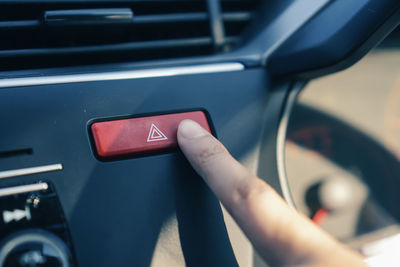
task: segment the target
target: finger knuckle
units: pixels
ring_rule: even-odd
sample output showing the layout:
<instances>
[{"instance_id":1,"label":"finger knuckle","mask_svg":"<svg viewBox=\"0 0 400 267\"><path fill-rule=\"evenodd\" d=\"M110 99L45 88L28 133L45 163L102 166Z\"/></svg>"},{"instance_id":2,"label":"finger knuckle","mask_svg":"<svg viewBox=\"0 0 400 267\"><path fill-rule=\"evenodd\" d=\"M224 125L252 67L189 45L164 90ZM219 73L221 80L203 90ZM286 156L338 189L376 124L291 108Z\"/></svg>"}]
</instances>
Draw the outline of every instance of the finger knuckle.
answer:
<instances>
[{"instance_id":1,"label":"finger knuckle","mask_svg":"<svg viewBox=\"0 0 400 267\"><path fill-rule=\"evenodd\" d=\"M224 149L221 144L217 143L210 146L203 148L198 154L196 158L197 158L198 162L202 165L206 164L216 156L221 154L224 153Z\"/></svg>"},{"instance_id":2,"label":"finger knuckle","mask_svg":"<svg viewBox=\"0 0 400 267\"><path fill-rule=\"evenodd\" d=\"M255 197L265 194L271 191L271 188L263 181L259 178L253 175L253 174L249 174L244 177L240 179L239 180L236 187L236 201L241 202L247 204L252 202Z\"/></svg>"}]
</instances>

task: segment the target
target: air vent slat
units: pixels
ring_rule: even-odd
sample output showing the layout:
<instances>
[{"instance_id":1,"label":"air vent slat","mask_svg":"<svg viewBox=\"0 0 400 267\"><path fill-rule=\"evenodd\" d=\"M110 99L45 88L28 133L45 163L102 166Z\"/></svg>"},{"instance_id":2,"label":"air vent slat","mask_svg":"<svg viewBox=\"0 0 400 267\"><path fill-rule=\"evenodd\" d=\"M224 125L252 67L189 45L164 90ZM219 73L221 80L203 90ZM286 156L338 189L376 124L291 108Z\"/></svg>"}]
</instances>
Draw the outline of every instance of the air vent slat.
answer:
<instances>
[{"instance_id":1,"label":"air vent slat","mask_svg":"<svg viewBox=\"0 0 400 267\"><path fill-rule=\"evenodd\" d=\"M0 51L0 57L21 56L37 56L52 55L84 53L92 53L107 52L118 51L120 52L125 51L144 50L165 49L172 48L191 47L195 47L207 45L212 45L212 37L198 37L200 38L195 38L163 40L142 42L122 43L117 44L94 46L88 46L76 47L36 49L28 49L8 50ZM230 40L233 42L233 39Z\"/></svg>"},{"instance_id":2,"label":"air vent slat","mask_svg":"<svg viewBox=\"0 0 400 267\"><path fill-rule=\"evenodd\" d=\"M208 14L204 12L197 12L199 13L175 14L170 14L148 15L135 16L135 17L132 23L134 25L152 24L165 23L195 22L206 21L208 20ZM21 20L19 21L0 21L0 30L8 30L20 28L35 27L39 27L41 24L40 20ZM222 14L223 22L245 22L251 20L251 12L226 12Z\"/></svg>"},{"instance_id":3,"label":"air vent slat","mask_svg":"<svg viewBox=\"0 0 400 267\"><path fill-rule=\"evenodd\" d=\"M245 22L250 20L251 18L252 13L250 12L225 12L223 15L223 20L226 22Z\"/></svg>"},{"instance_id":4,"label":"air vent slat","mask_svg":"<svg viewBox=\"0 0 400 267\"><path fill-rule=\"evenodd\" d=\"M122 61L164 59L191 56L200 56L228 52L245 42L242 38L242 32L249 23L260 0L142 0L64 0L60 1L46 0L6 0L0 2L0 33L2 37L0 41L0 69L29 68L33 67L93 64ZM130 10L133 14L129 23L87 23L91 10L116 11ZM74 23L60 24L54 27L47 25L43 15L58 12L62 14L87 14L88 19L81 23L74 18Z\"/></svg>"},{"instance_id":5,"label":"air vent slat","mask_svg":"<svg viewBox=\"0 0 400 267\"><path fill-rule=\"evenodd\" d=\"M199 13L173 14L165 14L149 15L145 15L135 16L132 22L133 25L153 24L164 23L174 23L187 22L187 23L194 22L206 22L208 19L208 14L205 12L197 12ZM38 27L42 24L40 20L22 20L18 21L0 21L0 30L18 28L34 27ZM231 20L243 20L243 15L238 13L233 13L224 15L224 19Z\"/></svg>"},{"instance_id":6,"label":"air vent slat","mask_svg":"<svg viewBox=\"0 0 400 267\"><path fill-rule=\"evenodd\" d=\"M0 21L0 30L10 30L20 28L28 28L39 27L40 25L40 21L38 20L23 20L19 21Z\"/></svg>"},{"instance_id":7,"label":"air vent slat","mask_svg":"<svg viewBox=\"0 0 400 267\"><path fill-rule=\"evenodd\" d=\"M208 14L204 12L204 13L197 12L199 13L171 14L146 15L136 16L134 19L133 24L147 24L168 23L192 22L207 21L208 19Z\"/></svg>"}]
</instances>

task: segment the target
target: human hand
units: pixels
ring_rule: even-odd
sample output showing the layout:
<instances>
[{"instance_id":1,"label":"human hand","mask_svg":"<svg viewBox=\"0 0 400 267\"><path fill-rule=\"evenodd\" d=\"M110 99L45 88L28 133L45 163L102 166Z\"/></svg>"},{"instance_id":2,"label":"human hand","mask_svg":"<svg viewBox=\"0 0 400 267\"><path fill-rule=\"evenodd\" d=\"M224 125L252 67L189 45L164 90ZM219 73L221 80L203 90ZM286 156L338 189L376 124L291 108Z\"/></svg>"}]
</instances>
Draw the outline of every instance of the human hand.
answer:
<instances>
[{"instance_id":1,"label":"human hand","mask_svg":"<svg viewBox=\"0 0 400 267\"><path fill-rule=\"evenodd\" d=\"M314 224L307 218L288 206L275 190L261 179L257 177L233 158L220 142L195 122L190 120L185 120L180 123L178 130L178 142L181 149L197 173L203 178L238 224L265 261L273 266L366 266L361 255L346 247Z\"/></svg>"}]
</instances>

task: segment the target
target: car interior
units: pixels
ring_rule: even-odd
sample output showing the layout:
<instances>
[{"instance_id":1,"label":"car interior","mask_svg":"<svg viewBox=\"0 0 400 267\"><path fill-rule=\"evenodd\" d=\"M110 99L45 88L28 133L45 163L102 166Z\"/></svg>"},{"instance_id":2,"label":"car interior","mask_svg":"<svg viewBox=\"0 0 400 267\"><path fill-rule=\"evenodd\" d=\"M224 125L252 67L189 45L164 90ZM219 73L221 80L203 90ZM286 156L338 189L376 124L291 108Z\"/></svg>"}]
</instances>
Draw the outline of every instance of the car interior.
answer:
<instances>
[{"instance_id":1,"label":"car interior","mask_svg":"<svg viewBox=\"0 0 400 267\"><path fill-rule=\"evenodd\" d=\"M386 266L382 260L400 246L400 104L400 0L309 0L305 1L277 0L0 0L0 266L155 266L226 266L259 267L270 266L261 257L210 189L190 165L178 147L176 134L179 121L193 119L220 140L237 160L273 187L291 206L307 216L317 225L379 266Z\"/></svg>"}]
</instances>

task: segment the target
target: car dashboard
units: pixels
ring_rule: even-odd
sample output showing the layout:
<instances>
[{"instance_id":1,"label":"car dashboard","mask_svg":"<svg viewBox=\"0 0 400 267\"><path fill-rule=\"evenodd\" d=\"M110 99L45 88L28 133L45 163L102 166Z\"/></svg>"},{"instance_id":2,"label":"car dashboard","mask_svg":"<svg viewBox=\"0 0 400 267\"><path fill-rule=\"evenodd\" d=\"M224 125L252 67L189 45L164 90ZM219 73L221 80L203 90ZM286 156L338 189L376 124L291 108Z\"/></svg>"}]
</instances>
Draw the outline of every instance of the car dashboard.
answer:
<instances>
[{"instance_id":1,"label":"car dashboard","mask_svg":"<svg viewBox=\"0 0 400 267\"><path fill-rule=\"evenodd\" d=\"M257 253L212 192L191 167L177 146L174 135L178 122L195 114L241 163L268 182L291 204L306 181L296 186L290 167L284 157L286 135L293 142L306 148L307 143L294 122L298 113L316 114L308 108L295 107L298 92L311 80L343 69L355 63L399 24L400 2L391 0L339 1L319 0L305 1L177 0L165 1L119 0L51 1L8 0L0 2L0 124L0 266L266 266ZM382 160L390 158L390 168L398 169L398 161L381 146L366 141L376 153L370 157ZM381 199L385 205L393 205L391 194L384 192ZM301 123L312 123L320 119L303 120L304 115L299 115ZM391 216L398 220L399 210L394 206ZM317 133L327 131L323 126L317 126ZM298 205L301 212L310 213L309 209ZM379 185L392 190L385 181ZM348 159L339 154L340 160Z\"/></svg>"}]
</instances>

